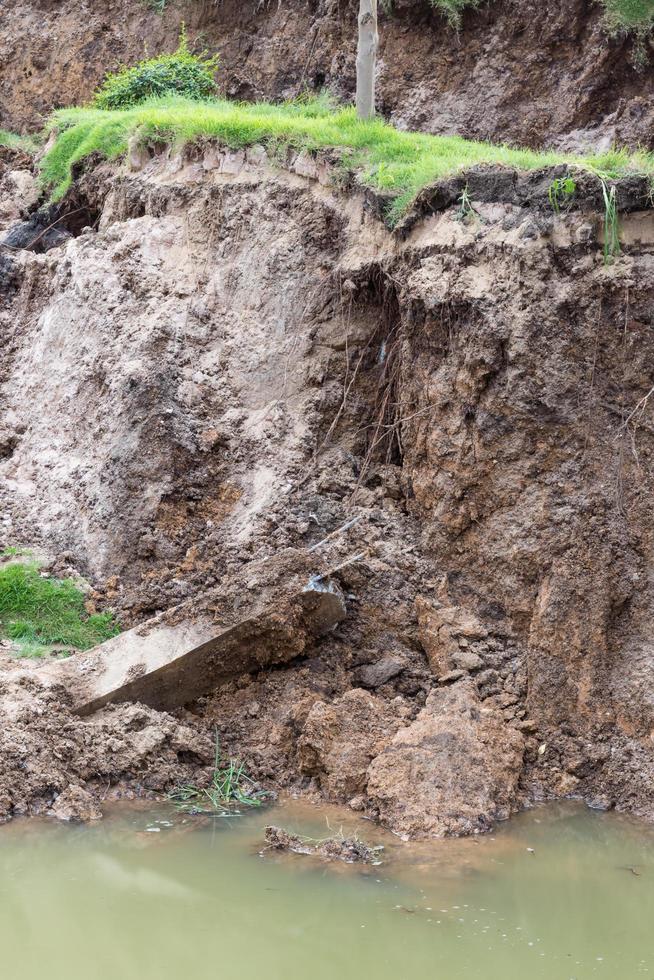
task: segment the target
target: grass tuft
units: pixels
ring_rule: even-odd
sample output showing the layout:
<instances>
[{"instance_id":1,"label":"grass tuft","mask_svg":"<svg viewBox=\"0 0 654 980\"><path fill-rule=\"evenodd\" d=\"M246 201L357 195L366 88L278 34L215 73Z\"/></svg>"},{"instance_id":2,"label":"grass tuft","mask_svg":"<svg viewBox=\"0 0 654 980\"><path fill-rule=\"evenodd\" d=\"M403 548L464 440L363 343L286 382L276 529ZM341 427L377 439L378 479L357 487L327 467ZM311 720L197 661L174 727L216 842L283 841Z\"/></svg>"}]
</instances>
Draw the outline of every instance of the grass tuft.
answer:
<instances>
[{"instance_id":1,"label":"grass tuft","mask_svg":"<svg viewBox=\"0 0 654 980\"><path fill-rule=\"evenodd\" d=\"M38 148L38 140L34 137L15 134L0 128L0 147L5 147L12 149L20 150L30 155L34 154Z\"/></svg>"},{"instance_id":2,"label":"grass tuft","mask_svg":"<svg viewBox=\"0 0 654 980\"><path fill-rule=\"evenodd\" d=\"M324 98L279 104L262 103L244 104L220 100L200 102L174 97L149 101L129 109L108 111L89 107L62 109L52 115L48 128L58 131L58 138L41 163L42 178L55 201L61 199L71 184L73 166L95 152L112 161L126 152L130 140L142 144L171 144L178 148L195 141L214 140L233 150L261 143L275 153L288 149L312 151L331 148L339 149L344 165L356 172L359 183L389 195L389 223L397 223L421 189L439 179L478 164L498 164L525 170L563 164L585 168L610 179L632 172L654 174L654 155L614 150L598 156L576 157L548 151L541 152L467 140L457 136L439 136L398 130L380 119L360 121L353 108L334 109Z\"/></svg>"},{"instance_id":3,"label":"grass tuft","mask_svg":"<svg viewBox=\"0 0 654 980\"><path fill-rule=\"evenodd\" d=\"M606 181L602 179L601 183L605 209L604 218L604 258L605 264L609 264L611 260L619 255L621 250L620 242L619 223L617 207L615 187L608 187Z\"/></svg>"},{"instance_id":4,"label":"grass tuft","mask_svg":"<svg viewBox=\"0 0 654 980\"><path fill-rule=\"evenodd\" d=\"M32 554L31 550L20 546L7 546L0 554L0 558L19 557L31 557Z\"/></svg>"},{"instance_id":5,"label":"grass tuft","mask_svg":"<svg viewBox=\"0 0 654 980\"><path fill-rule=\"evenodd\" d=\"M238 806L253 807L260 807L269 795L265 791L261 791L245 772L244 764L233 760L223 763L219 737L216 733L214 765L210 785L205 788L200 788L193 784L182 785L169 793L169 799L183 812L194 813L225 814L238 811Z\"/></svg>"},{"instance_id":6,"label":"grass tuft","mask_svg":"<svg viewBox=\"0 0 654 980\"><path fill-rule=\"evenodd\" d=\"M462 14L465 9L477 9L481 4L482 0L429 0L430 5L446 17L452 27L458 28L460 26Z\"/></svg>"},{"instance_id":7,"label":"grass tuft","mask_svg":"<svg viewBox=\"0 0 654 980\"><path fill-rule=\"evenodd\" d=\"M119 628L110 613L87 615L84 594L69 580L59 580L43 576L36 563L12 563L0 568L0 631L20 644L22 656L34 656L44 652L46 647L58 645L86 650L119 633Z\"/></svg>"}]
</instances>

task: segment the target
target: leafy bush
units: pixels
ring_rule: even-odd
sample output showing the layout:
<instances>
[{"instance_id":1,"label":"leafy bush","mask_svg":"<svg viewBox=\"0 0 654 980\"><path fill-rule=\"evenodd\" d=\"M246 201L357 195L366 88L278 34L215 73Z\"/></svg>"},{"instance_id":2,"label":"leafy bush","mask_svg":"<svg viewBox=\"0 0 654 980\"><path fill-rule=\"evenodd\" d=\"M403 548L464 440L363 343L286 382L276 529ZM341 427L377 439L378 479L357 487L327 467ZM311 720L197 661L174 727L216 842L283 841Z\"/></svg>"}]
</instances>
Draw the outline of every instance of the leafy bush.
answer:
<instances>
[{"instance_id":1,"label":"leafy bush","mask_svg":"<svg viewBox=\"0 0 654 980\"><path fill-rule=\"evenodd\" d=\"M208 58L204 55L193 55L189 49L186 34L183 30L178 47L174 54L165 54L142 61L130 68L126 67L108 76L94 97L93 103L96 108L107 110L131 108L153 97L180 95L190 99L201 101L216 96L215 74L218 68L218 55Z\"/></svg>"},{"instance_id":2,"label":"leafy bush","mask_svg":"<svg viewBox=\"0 0 654 980\"><path fill-rule=\"evenodd\" d=\"M29 646L45 647L51 645L59 645L87 649L119 633L119 628L109 613L88 615L85 608L84 594L69 580L59 580L42 576L36 563L12 563L0 568L0 628L11 638Z\"/></svg>"}]
</instances>

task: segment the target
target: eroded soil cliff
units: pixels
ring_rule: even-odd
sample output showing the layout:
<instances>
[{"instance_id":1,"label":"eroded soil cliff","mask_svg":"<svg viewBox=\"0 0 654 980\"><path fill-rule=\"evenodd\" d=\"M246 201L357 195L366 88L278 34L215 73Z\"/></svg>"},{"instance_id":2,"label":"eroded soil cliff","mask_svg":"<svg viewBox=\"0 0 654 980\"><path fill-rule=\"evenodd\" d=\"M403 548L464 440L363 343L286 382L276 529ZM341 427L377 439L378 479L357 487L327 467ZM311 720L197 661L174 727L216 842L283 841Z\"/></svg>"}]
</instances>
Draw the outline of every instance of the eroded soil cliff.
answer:
<instances>
[{"instance_id":1,"label":"eroded soil cliff","mask_svg":"<svg viewBox=\"0 0 654 980\"><path fill-rule=\"evenodd\" d=\"M609 36L601 3L586 0L492 0L465 14L457 32L423 0L393 0L393 14L382 16L379 76L379 110L401 127L537 146L608 149L613 143L652 147L654 75L651 70L651 47L646 41L637 51L635 38ZM233 99L284 98L327 86L338 97L350 99L355 85L355 25L357 4L350 0L168 0L163 15L138 0L17 0L3 3L0 36L0 128L35 130L51 108L87 101L107 70L142 58L145 38L150 54L175 48L182 20L198 46L220 52L222 90Z\"/></svg>"},{"instance_id":2,"label":"eroded soil cliff","mask_svg":"<svg viewBox=\"0 0 654 980\"><path fill-rule=\"evenodd\" d=\"M243 757L255 778L365 810L399 833L416 836L480 831L529 801L571 794L654 818L651 678L652 437L647 400L653 381L654 222L629 189L624 194L623 255L605 265L593 194L564 216L555 215L546 197L552 174L533 176L527 201L507 174L471 174L475 211L464 217L441 188L401 233L390 234L361 196L335 189L327 162L302 156L272 166L261 149L233 155L209 145L180 156L140 157L118 171L102 164L80 178L69 203L88 212L88 226L48 253L12 252L2 256L0 509L7 541L36 542L86 575L129 625L220 582L248 562L287 547L308 548L355 516L359 521L330 543L334 567L360 556L335 574L349 605L345 622L288 666L234 678L177 719L164 715L166 758L202 770L216 725L226 748ZM11 770L25 807L50 804L69 779L95 796L120 779L120 764L92 772L85 754L71 749L56 781L25 788L22 765ZM31 193L21 160L6 153L2 188ZM148 786L148 753L124 769L133 785ZM95 725L125 724L113 708ZM17 683L39 685L37 667Z\"/></svg>"}]
</instances>

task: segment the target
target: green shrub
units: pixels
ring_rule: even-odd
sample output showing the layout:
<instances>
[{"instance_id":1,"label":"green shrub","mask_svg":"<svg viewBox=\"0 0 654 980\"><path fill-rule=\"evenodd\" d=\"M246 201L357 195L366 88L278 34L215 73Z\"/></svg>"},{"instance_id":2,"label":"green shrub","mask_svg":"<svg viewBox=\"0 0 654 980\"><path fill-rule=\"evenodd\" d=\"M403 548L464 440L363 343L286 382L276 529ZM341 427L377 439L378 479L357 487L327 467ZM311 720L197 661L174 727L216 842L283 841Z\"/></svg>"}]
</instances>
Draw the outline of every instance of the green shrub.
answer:
<instances>
[{"instance_id":1,"label":"green shrub","mask_svg":"<svg viewBox=\"0 0 654 980\"><path fill-rule=\"evenodd\" d=\"M193 55L189 49L186 35L183 30L177 51L172 54L166 54L145 60L130 68L126 67L108 76L94 97L93 103L96 108L107 110L131 108L153 97L176 95L199 101L213 97L216 93L215 74L218 68L218 56L208 58L204 55Z\"/></svg>"},{"instance_id":2,"label":"green shrub","mask_svg":"<svg viewBox=\"0 0 654 980\"><path fill-rule=\"evenodd\" d=\"M117 634L120 630L109 613L87 615L84 594L72 581L54 579L42 575L36 563L11 563L0 568L0 629L9 637L31 648L58 645L87 649Z\"/></svg>"}]
</instances>

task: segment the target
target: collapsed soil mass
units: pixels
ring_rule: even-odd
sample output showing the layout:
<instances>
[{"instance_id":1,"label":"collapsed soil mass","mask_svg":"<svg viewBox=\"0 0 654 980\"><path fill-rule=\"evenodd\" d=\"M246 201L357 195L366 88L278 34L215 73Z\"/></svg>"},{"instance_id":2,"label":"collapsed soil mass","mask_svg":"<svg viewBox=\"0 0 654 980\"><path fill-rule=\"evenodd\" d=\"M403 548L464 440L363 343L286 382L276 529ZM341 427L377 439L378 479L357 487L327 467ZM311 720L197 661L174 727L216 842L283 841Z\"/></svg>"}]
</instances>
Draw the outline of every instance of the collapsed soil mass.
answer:
<instances>
[{"instance_id":1,"label":"collapsed soil mass","mask_svg":"<svg viewBox=\"0 0 654 980\"><path fill-rule=\"evenodd\" d=\"M70 200L90 216L46 254L17 250L0 253L0 544L33 543L53 555L55 569L75 568L94 584L94 601L115 607L126 627L228 582L247 565L292 547L304 551L356 516L359 521L327 544L332 568L361 555L333 576L347 600L347 618L331 633L274 667L236 675L208 697L169 714L136 705L107 707L86 719L76 718L65 690L46 688L36 667L6 660L1 689L0 816L51 810L66 818L94 816L106 796L166 791L179 779L208 780L216 727L223 743L264 784L346 804L413 838L479 832L530 802L571 795L654 819L652 663L652 433L648 398L653 385L654 215L625 191L622 257L605 265L593 200L559 217L546 204L551 172L525 201L504 174L473 175L476 214L464 220L441 188L398 234L389 233L362 195L335 188L327 162L301 155L272 166L261 149L235 154L210 146L130 159L125 166L96 165L80 176ZM8 229L39 197L27 161L16 151L0 155L0 223Z\"/></svg>"}]
</instances>

